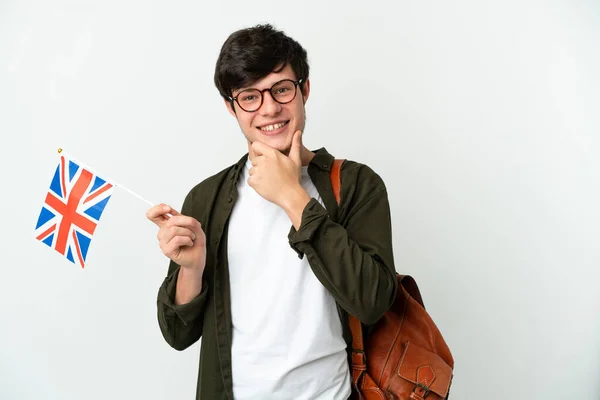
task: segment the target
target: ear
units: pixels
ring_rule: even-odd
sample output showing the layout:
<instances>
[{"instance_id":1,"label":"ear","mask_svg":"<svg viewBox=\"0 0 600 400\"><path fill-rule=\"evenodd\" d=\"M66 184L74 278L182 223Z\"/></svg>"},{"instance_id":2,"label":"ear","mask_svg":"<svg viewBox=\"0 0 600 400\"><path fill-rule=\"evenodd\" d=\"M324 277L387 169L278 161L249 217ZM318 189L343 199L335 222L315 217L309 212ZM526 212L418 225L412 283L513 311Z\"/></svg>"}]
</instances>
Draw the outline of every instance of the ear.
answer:
<instances>
[{"instance_id":1,"label":"ear","mask_svg":"<svg viewBox=\"0 0 600 400\"><path fill-rule=\"evenodd\" d=\"M235 110L232 105L232 102L231 102L226 99L224 99L224 102L226 106L228 111L231 115L237 119L237 116Z\"/></svg>"},{"instance_id":2,"label":"ear","mask_svg":"<svg viewBox=\"0 0 600 400\"><path fill-rule=\"evenodd\" d=\"M307 80L301 84L301 90L303 97L303 101L305 105L309 96L310 92L310 81L309 79L305 79Z\"/></svg>"}]
</instances>

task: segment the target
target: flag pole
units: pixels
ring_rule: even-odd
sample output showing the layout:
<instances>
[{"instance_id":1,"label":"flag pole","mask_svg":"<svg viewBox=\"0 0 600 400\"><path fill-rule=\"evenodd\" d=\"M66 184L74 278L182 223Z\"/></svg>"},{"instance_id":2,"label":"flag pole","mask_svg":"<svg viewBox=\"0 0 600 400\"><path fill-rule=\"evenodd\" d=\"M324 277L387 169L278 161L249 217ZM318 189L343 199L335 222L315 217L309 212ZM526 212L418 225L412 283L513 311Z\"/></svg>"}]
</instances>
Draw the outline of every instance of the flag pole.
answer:
<instances>
[{"instance_id":1,"label":"flag pole","mask_svg":"<svg viewBox=\"0 0 600 400\"><path fill-rule=\"evenodd\" d=\"M120 184L113 180L112 178L107 177L103 173L101 176L106 177L108 181L109 181L115 186L119 187L144 202L151 206L156 205L135 192ZM87 165L74 158L69 154L68 158L76 162L83 167L93 173L100 176L91 168ZM58 154L64 153L62 148L58 148Z\"/></svg>"}]
</instances>

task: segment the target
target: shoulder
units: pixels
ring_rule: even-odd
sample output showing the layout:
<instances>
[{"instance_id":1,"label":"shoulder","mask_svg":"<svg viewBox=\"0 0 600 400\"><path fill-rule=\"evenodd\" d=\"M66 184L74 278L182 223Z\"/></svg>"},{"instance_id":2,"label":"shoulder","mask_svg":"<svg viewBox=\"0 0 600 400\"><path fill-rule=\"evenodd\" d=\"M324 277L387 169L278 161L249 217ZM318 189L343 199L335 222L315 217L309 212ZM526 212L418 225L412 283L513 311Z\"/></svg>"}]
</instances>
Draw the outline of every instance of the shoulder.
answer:
<instances>
[{"instance_id":1,"label":"shoulder","mask_svg":"<svg viewBox=\"0 0 600 400\"><path fill-rule=\"evenodd\" d=\"M385 182L379 174L372 168L368 165L351 159L345 159L341 171L342 188L349 185L356 186L356 189L362 192L375 194L375 192L384 191L386 190Z\"/></svg>"},{"instance_id":2,"label":"shoulder","mask_svg":"<svg viewBox=\"0 0 600 400\"><path fill-rule=\"evenodd\" d=\"M323 147L315 151L315 156L312 163L323 167L329 167L334 160L339 160L343 161L340 174L341 176L341 184L342 192L349 187L359 186L359 189L369 192L370 191L385 190L385 185L383 180L379 174L372 168L364 163L359 162L359 161L338 156L337 157L330 153Z\"/></svg>"},{"instance_id":3,"label":"shoulder","mask_svg":"<svg viewBox=\"0 0 600 400\"><path fill-rule=\"evenodd\" d=\"M354 160L345 159L341 169L341 192L340 215L339 220L344 225L348 223L347 220L361 210L388 208L388 196L386 186L381 176L372 168L368 165Z\"/></svg>"}]
</instances>

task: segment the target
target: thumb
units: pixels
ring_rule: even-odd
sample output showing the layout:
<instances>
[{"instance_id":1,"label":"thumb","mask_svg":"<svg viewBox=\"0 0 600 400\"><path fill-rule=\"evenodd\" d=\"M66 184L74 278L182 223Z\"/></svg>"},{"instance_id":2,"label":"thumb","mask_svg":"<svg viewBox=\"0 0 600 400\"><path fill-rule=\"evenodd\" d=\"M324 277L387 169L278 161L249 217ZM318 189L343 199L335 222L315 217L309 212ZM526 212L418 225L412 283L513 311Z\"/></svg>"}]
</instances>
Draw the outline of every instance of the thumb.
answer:
<instances>
[{"instance_id":1,"label":"thumb","mask_svg":"<svg viewBox=\"0 0 600 400\"><path fill-rule=\"evenodd\" d=\"M168 217L176 215L181 215L178 211L171 207L167 205L163 205L163 210L165 213L166 214L170 216Z\"/></svg>"},{"instance_id":2,"label":"thumb","mask_svg":"<svg viewBox=\"0 0 600 400\"><path fill-rule=\"evenodd\" d=\"M167 205L163 205L162 209L164 213L162 217L164 221L165 221L172 217L173 216L177 215L181 215L178 211L171 207Z\"/></svg>"},{"instance_id":3,"label":"thumb","mask_svg":"<svg viewBox=\"0 0 600 400\"><path fill-rule=\"evenodd\" d=\"M147 218L161 228L171 216L175 215L179 215L179 213L171 207L163 203L151 207L146 214Z\"/></svg>"},{"instance_id":4,"label":"thumb","mask_svg":"<svg viewBox=\"0 0 600 400\"><path fill-rule=\"evenodd\" d=\"M298 129L295 133L292 140L292 144L290 150L289 156L298 166L302 166L302 162L301 155L303 146L302 141L302 131Z\"/></svg>"}]
</instances>

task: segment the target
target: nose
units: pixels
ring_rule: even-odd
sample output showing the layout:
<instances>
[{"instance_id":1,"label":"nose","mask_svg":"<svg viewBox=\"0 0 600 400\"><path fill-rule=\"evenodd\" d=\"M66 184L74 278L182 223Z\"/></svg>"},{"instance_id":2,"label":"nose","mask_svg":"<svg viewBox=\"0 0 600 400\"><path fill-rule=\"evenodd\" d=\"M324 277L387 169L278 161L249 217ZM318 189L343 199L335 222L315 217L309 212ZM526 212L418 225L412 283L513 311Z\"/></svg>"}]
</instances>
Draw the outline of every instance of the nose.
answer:
<instances>
[{"instance_id":1,"label":"nose","mask_svg":"<svg viewBox=\"0 0 600 400\"><path fill-rule=\"evenodd\" d=\"M275 101L272 96L268 90L263 93L263 103L260 108L259 111L262 115L266 116L270 116L277 115L281 110L281 104Z\"/></svg>"}]
</instances>

